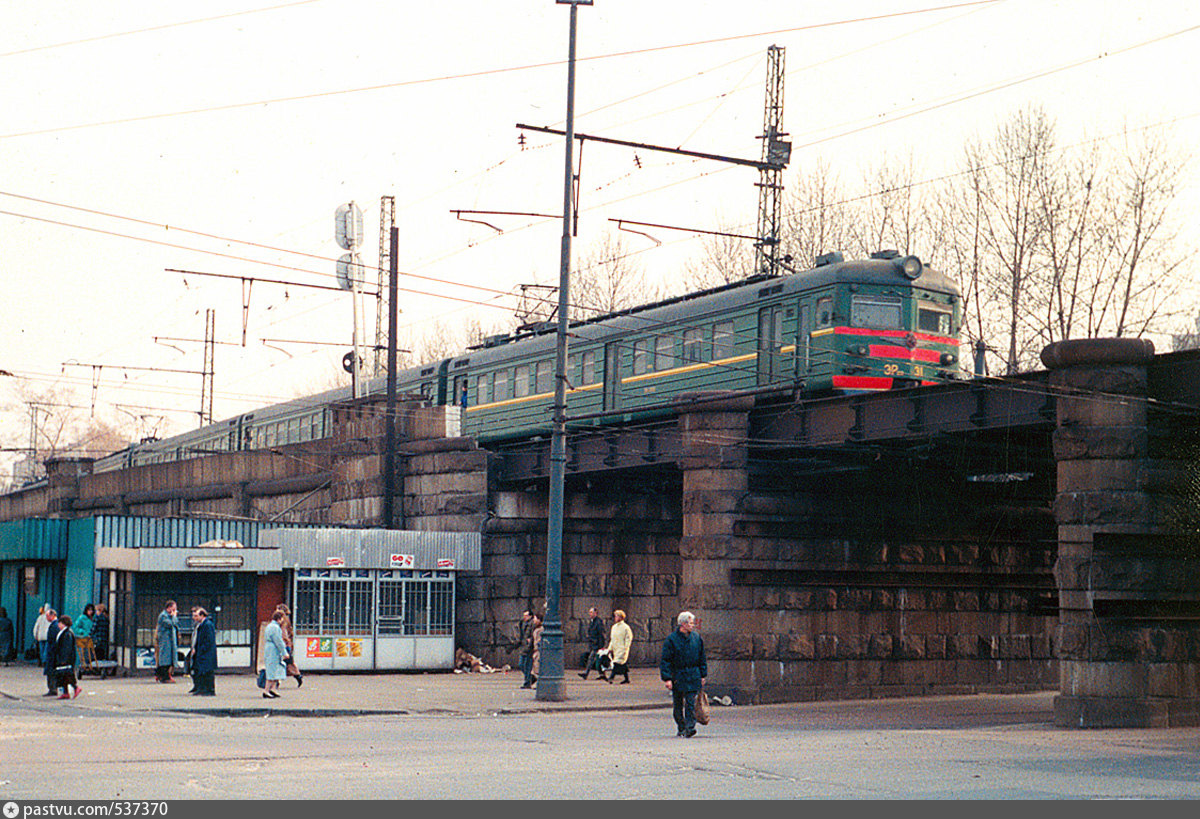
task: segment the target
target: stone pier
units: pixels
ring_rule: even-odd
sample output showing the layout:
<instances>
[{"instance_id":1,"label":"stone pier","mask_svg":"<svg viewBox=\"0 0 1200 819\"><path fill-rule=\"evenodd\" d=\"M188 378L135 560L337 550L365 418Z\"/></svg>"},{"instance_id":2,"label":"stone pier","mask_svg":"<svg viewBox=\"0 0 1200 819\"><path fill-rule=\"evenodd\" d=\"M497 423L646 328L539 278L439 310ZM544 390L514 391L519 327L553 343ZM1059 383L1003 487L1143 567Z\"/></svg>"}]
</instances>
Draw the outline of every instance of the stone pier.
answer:
<instances>
[{"instance_id":1,"label":"stone pier","mask_svg":"<svg viewBox=\"0 0 1200 819\"><path fill-rule=\"evenodd\" d=\"M1198 724L1197 661L1200 657L1200 618L1196 618L1197 552L1195 541L1170 526L1170 510L1178 504L1169 479L1155 484L1155 475L1179 472L1187 466L1156 442L1166 437L1166 429L1155 423L1148 408L1147 366L1153 356L1153 344L1142 339L1089 339L1053 343L1041 353L1057 397L1057 426L1052 443L1057 465L1056 517L1060 539L1055 574L1059 597L1058 650L1061 694L1055 699L1055 722L1062 727L1161 727Z\"/></svg>"}]
</instances>

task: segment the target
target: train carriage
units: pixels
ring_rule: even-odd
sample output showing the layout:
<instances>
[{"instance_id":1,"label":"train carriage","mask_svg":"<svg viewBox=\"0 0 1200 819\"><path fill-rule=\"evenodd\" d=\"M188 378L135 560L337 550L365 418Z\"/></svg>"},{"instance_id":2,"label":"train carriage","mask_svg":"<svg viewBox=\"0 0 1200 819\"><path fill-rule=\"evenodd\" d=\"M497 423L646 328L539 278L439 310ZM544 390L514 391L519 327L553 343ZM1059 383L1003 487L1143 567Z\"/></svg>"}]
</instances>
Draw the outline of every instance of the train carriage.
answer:
<instances>
[{"instance_id":1,"label":"train carriage","mask_svg":"<svg viewBox=\"0 0 1200 819\"><path fill-rule=\"evenodd\" d=\"M572 427L628 422L670 412L675 396L702 391L796 390L804 394L886 390L957 379L962 296L952 280L913 257L886 250L863 260L844 261L839 253L821 257L813 269L776 277L760 277L572 324L567 365L567 414ZM540 331L497 337L465 354L397 372L398 392L423 396L432 404L462 407L462 433L486 442L548 433L552 427L556 338L549 324ZM342 388L262 409L162 441L135 445L98 461L96 471L197 456L211 452L266 448L329 436L330 405L350 398L350 389ZM369 394L383 394L387 380L374 378L368 385Z\"/></svg>"}]
</instances>

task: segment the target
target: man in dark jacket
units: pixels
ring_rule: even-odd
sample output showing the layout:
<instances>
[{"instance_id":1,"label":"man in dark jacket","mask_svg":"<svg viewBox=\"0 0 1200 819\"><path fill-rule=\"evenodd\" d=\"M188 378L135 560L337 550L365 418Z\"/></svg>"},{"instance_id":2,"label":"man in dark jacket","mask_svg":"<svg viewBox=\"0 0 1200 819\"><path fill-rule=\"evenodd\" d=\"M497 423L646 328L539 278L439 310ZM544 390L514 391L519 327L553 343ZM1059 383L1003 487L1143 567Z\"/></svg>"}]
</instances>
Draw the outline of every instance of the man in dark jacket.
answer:
<instances>
[{"instance_id":1,"label":"man in dark jacket","mask_svg":"<svg viewBox=\"0 0 1200 819\"><path fill-rule=\"evenodd\" d=\"M194 686L192 694L202 696L215 696L215 673L217 666L217 657L215 641L215 625L203 607L196 607L192 614L195 625L191 661L191 672Z\"/></svg>"},{"instance_id":2,"label":"man in dark jacket","mask_svg":"<svg viewBox=\"0 0 1200 819\"><path fill-rule=\"evenodd\" d=\"M696 734L695 705L697 694L706 682L707 672L706 656L703 641L693 630L696 617L690 612L684 610L677 618L678 628L664 641L660 665L660 675L667 689L672 692L677 735L689 738Z\"/></svg>"},{"instance_id":3,"label":"man in dark jacket","mask_svg":"<svg viewBox=\"0 0 1200 819\"><path fill-rule=\"evenodd\" d=\"M534 649L533 638L533 615L528 609L522 612L518 630L519 667L523 674L524 680L521 689L532 689L532 670Z\"/></svg>"},{"instance_id":4,"label":"man in dark jacket","mask_svg":"<svg viewBox=\"0 0 1200 819\"><path fill-rule=\"evenodd\" d=\"M598 661L598 651L605 646L605 629L603 621L599 618L597 609L593 606L589 611L590 620L587 632L589 653L585 662L584 671L579 673L580 678L586 679L593 666L595 667L601 680L607 679Z\"/></svg>"},{"instance_id":5,"label":"man in dark jacket","mask_svg":"<svg viewBox=\"0 0 1200 819\"><path fill-rule=\"evenodd\" d=\"M77 658L75 636L71 629L72 619L67 615L62 615L58 618L59 628L48 649L48 663L53 664L55 689L59 692L58 699L70 699L79 696L80 690L75 674L75 669Z\"/></svg>"}]
</instances>

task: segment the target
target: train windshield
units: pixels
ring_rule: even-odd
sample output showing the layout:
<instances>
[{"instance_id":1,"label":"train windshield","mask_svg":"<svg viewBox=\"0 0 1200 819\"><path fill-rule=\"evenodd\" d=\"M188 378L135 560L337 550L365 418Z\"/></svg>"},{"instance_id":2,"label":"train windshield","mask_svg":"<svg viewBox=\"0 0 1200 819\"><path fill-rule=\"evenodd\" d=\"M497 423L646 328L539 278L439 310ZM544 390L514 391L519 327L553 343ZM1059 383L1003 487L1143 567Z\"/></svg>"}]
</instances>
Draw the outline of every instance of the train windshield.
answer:
<instances>
[{"instance_id":1,"label":"train windshield","mask_svg":"<svg viewBox=\"0 0 1200 819\"><path fill-rule=\"evenodd\" d=\"M852 298L851 313L851 325L857 327L886 328L901 328L901 301L899 297L894 297L875 295L856 295Z\"/></svg>"},{"instance_id":2,"label":"train windshield","mask_svg":"<svg viewBox=\"0 0 1200 819\"><path fill-rule=\"evenodd\" d=\"M950 311L945 307L929 302L921 302L918 307L918 330L926 332L950 336L952 332L952 319Z\"/></svg>"}]
</instances>

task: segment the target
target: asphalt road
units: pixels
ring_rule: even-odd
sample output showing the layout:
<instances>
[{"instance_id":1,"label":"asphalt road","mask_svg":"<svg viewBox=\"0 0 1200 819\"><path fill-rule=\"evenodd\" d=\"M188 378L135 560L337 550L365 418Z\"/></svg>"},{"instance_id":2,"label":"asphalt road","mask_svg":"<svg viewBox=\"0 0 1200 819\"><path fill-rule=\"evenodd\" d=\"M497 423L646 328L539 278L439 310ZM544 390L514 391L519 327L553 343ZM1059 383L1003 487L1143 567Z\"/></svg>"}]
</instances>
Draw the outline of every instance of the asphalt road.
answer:
<instances>
[{"instance_id":1,"label":"asphalt road","mask_svg":"<svg viewBox=\"0 0 1200 819\"><path fill-rule=\"evenodd\" d=\"M676 738L668 710L465 715L271 716L221 717L187 713L67 712L41 702L0 700L0 799L592 799L596 797L634 799L880 799L1197 798L1200 794L1200 730L1062 731L1048 723L1044 696L1003 697L806 704L718 709L712 723L691 740Z\"/></svg>"}]
</instances>

